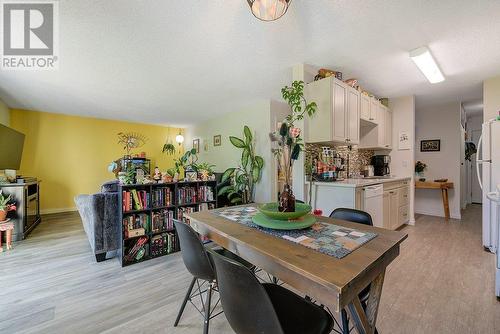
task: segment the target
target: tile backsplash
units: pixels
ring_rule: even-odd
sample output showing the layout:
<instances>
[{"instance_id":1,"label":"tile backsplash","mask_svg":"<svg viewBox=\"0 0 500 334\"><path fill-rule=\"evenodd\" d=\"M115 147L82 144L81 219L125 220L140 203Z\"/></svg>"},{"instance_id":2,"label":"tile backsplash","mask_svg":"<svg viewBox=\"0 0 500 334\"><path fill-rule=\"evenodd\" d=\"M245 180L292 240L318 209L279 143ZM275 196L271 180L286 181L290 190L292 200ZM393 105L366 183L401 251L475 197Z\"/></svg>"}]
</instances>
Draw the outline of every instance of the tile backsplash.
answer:
<instances>
[{"instance_id":1,"label":"tile backsplash","mask_svg":"<svg viewBox=\"0 0 500 334\"><path fill-rule=\"evenodd\" d=\"M305 158L305 163L310 164L314 159L319 157L322 151L322 148L325 146L331 147L335 152L339 154L341 158L347 159L349 156L349 172L351 176L359 175L363 169L363 166L371 164L371 159L374 154L373 150L362 149L358 149L354 146L351 150L346 146L330 146L322 144L305 144L305 149L306 153ZM343 171L345 172L341 172L340 177L346 178L347 171Z\"/></svg>"}]
</instances>

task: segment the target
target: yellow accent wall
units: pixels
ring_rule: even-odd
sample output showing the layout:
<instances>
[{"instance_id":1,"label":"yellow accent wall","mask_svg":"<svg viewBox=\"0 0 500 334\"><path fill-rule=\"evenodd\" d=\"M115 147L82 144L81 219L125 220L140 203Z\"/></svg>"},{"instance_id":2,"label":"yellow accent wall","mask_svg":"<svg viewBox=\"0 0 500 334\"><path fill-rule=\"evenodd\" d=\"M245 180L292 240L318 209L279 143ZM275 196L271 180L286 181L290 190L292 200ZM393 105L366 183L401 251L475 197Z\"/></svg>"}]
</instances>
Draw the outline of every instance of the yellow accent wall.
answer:
<instances>
[{"instance_id":1,"label":"yellow accent wall","mask_svg":"<svg viewBox=\"0 0 500 334\"><path fill-rule=\"evenodd\" d=\"M132 153L146 152L147 156L151 161L151 170L157 165L163 171L173 166L173 159L178 157L179 151L174 157L162 153L162 147L168 137L174 142L179 129L160 126L73 116L43 112L20 110L11 110L10 121L10 126L26 135L21 165L19 174L37 177L41 182L41 210L45 213L73 210L75 206L73 199L77 194L89 194L98 192L103 182L114 179L114 174L108 172L107 167L110 162L124 155L123 147L117 143L117 133L131 131L138 132L146 136L148 140L146 144Z\"/></svg>"},{"instance_id":2,"label":"yellow accent wall","mask_svg":"<svg viewBox=\"0 0 500 334\"><path fill-rule=\"evenodd\" d=\"M0 124L8 126L10 125L10 111L7 105L1 100L0 101Z\"/></svg>"}]
</instances>

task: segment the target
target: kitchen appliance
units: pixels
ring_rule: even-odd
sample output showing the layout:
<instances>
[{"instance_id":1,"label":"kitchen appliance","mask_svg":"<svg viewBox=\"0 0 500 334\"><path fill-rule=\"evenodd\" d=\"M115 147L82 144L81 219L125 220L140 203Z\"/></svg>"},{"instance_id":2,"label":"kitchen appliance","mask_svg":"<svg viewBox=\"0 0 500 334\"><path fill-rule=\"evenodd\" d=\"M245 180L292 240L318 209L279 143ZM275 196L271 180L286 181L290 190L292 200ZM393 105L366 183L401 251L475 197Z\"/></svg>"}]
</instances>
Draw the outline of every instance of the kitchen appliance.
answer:
<instances>
[{"instance_id":1,"label":"kitchen appliance","mask_svg":"<svg viewBox=\"0 0 500 334\"><path fill-rule=\"evenodd\" d=\"M478 146L478 155L476 161L476 165L479 184L482 190L483 197L482 216L482 243L485 249L493 253L497 253L496 274L496 294L500 297L500 264L498 260L499 232L500 234L500 217L497 203L491 199L496 197L492 194L500 183L500 121L493 119L482 124L482 133L479 139Z\"/></svg>"},{"instance_id":2,"label":"kitchen appliance","mask_svg":"<svg viewBox=\"0 0 500 334\"><path fill-rule=\"evenodd\" d=\"M374 226L379 227L383 227L383 185L381 184L369 186L363 188L363 210L367 212L371 215Z\"/></svg>"},{"instance_id":3,"label":"kitchen appliance","mask_svg":"<svg viewBox=\"0 0 500 334\"><path fill-rule=\"evenodd\" d=\"M372 164L374 167L374 175L377 176L381 176L390 175L390 169L389 165L391 161L391 159L389 155L374 155L371 160Z\"/></svg>"},{"instance_id":4,"label":"kitchen appliance","mask_svg":"<svg viewBox=\"0 0 500 334\"><path fill-rule=\"evenodd\" d=\"M374 176L374 166L372 165L365 165L363 169L363 173L365 177L370 177Z\"/></svg>"},{"instance_id":5,"label":"kitchen appliance","mask_svg":"<svg viewBox=\"0 0 500 334\"><path fill-rule=\"evenodd\" d=\"M497 191L487 193L486 196L491 202L492 210L496 212L497 224L500 224L500 184L498 184L496 190ZM496 266L495 293L497 297L500 297L500 253L497 249L496 256L496 262L495 260ZM497 246L499 238L498 240L499 235L497 235Z\"/></svg>"}]
</instances>

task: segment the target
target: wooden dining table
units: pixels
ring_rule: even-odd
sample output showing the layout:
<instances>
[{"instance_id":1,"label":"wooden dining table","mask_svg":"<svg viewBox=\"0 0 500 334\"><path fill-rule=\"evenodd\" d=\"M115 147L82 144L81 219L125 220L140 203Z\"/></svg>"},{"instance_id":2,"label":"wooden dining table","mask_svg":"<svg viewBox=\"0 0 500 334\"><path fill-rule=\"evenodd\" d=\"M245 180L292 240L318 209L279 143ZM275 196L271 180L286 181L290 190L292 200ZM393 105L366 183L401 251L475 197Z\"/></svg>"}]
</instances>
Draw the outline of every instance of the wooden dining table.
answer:
<instances>
[{"instance_id":1,"label":"wooden dining table","mask_svg":"<svg viewBox=\"0 0 500 334\"><path fill-rule=\"evenodd\" d=\"M376 237L341 259L324 254L318 251L263 232L217 215L209 210L186 214L191 225L197 232L281 280L296 290L337 312L346 309L359 334L374 333L385 274L387 266L399 255L401 242L407 238L407 234L400 231L393 231L325 217L317 217L320 221L358 230L359 231L377 233ZM361 291L371 283L370 292L365 311L358 296Z\"/></svg>"}]
</instances>

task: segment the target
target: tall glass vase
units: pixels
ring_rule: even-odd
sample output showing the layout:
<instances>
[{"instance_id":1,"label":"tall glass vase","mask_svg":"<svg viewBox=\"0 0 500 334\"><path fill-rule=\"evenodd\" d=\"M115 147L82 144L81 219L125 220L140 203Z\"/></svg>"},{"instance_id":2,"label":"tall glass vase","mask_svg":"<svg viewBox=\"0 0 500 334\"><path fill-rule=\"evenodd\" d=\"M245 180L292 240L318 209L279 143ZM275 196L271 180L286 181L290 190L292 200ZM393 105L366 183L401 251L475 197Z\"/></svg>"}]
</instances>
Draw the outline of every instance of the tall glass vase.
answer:
<instances>
[{"instance_id":1,"label":"tall glass vase","mask_svg":"<svg viewBox=\"0 0 500 334\"><path fill-rule=\"evenodd\" d=\"M280 193L279 204L279 211L282 212L294 212L295 210L295 197L292 190L291 186L287 183L286 183L283 188L282 192Z\"/></svg>"}]
</instances>

